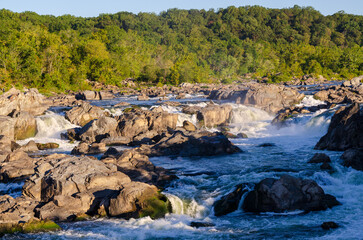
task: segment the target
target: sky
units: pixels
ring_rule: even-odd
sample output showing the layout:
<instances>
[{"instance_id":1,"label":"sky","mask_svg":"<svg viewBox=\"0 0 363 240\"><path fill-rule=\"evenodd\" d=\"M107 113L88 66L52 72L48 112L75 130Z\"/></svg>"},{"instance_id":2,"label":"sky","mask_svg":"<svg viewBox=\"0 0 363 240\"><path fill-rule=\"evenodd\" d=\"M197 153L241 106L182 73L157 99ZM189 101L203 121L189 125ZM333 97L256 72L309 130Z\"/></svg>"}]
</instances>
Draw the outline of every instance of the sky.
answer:
<instances>
[{"instance_id":1,"label":"sky","mask_svg":"<svg viewBox=\"0 0 363 240\"><path fill-rule=\"evenodd\" d=\"M17 12L32 11L44 15L53 15L57 16L66 14L70 14L75 16L94 17L104 13L115 13L123 11L136 13L143 12L150 12L159 13L171 8L188 9L204 9L208 10L212 8L216 10L219 8L224 8L230 6L235 6L258 5L270 8L287 8L295 5L304 6L311 6L325 15L330 15L342 10L352 14L363 15L363 0L277 0L190 0L0 0L0 9L8 9Z\"/></svg>"}]
</instances>

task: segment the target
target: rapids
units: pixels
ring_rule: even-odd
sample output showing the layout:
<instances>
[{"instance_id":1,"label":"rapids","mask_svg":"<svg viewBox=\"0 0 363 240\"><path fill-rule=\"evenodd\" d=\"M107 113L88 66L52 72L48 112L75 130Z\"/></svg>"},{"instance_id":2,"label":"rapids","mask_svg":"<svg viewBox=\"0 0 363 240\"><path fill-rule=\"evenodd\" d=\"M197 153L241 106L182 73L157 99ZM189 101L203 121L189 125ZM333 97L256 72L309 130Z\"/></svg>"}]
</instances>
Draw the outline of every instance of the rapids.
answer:
<instances>
[{"instance_id":1,"label":"rapids","mask_svg":"<svg viewBox=\"0 0 363 240\"><path fill-rule=\"evenodd\" d=\"M172 170L179 178L163 191L171 203L173 211L162 219L153 220L149 217L138 219L123 220L119 219L101 219L72 223L60 223L63 230L58 232L8 236L7 239L163 239L288 239L363 239L363 172L341 166L339 158L341 152L313 150L314 146L326 132L335 109L323 110L309 114L300 115L291 119L286 127L278 128L269 124L274 116L254 107L232 104L233 109L230 121L231 133L246 133L249 138L230 140L245 152L228 156L183 158L156 157L149 159L156 165ZM246 213L240 210L221 217L214 217L212 204L222 196L234 190L234 186L241 183L255 183L267 177L277 177L283 174L313 179L328 193L336 196L342 205L325 211L313 212L305 214L298 211L281 214L268 213L259 215ZM60 114L49 112L45 115L37 118L39 132L34 140L38 142L54 141L60 144L60 149L55 151L67 153L77 144L60 139L60 133L73 126ZM308 164L307 162L316 152L325 152L332 160L333 171L327 172L320 169L318 164ZM181 107L163 107L165 111L179 113L178 126L186 119L196 124L196 116L181 114ZM12 183L12 185L0 184L0 192L11 192L15 197L19 192L20 184ZM342 227L331 231L323 231L320 226L324 221L335 221ZM96 105L103 106L111 112L116 100L92 102ZM213 223L214 227L198 228L189 227L192 221ZM322 103L308 95L301 104L310 107ZM131 98L131 104L138 104L148 108L156 105L156 99L141 103ZM204 105L207 100L199 97L196 99L189 99L187 103L191 105ZM265 142L268 146L262 147ZM19 142L24 143L29 140Z\"/></svg>"}]
</instances>

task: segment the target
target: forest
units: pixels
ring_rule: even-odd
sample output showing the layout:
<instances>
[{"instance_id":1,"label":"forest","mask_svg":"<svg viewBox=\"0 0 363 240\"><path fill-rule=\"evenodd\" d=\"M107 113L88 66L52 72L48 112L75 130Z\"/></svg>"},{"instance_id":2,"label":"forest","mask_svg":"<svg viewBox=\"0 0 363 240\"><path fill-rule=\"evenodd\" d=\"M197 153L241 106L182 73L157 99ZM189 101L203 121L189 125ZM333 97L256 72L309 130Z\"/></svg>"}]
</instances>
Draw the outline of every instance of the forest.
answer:
<instances>
[{"instance_id":1,"label":"forest","mask_svg":"<svg viewBox=\"0 0 363 240\"><path fill-rule=\"evenodd\" d=\"M315 76L321 75L328 79L346 79L363 74L363 16L339 12L326 17L312 7L297 7L282 9L270 9L258 6L231 7L225 9L195 10L170 9L158 14L121 12L114 14L102 14L97 17L86 18L67 15L57 17L49 15L39 15L33 12L16 13L5 9L0 10L0 87L5 89L14 86L20 88L25 86L57 92L90 88L88 82L93 81L120 86L123 79L131 78L147 84L160 85L168 84L177 85L183 82L228 82L247 76L258 79L264 77L273 82L287 81L308 74Z\"/></svg>"}]
</instances>

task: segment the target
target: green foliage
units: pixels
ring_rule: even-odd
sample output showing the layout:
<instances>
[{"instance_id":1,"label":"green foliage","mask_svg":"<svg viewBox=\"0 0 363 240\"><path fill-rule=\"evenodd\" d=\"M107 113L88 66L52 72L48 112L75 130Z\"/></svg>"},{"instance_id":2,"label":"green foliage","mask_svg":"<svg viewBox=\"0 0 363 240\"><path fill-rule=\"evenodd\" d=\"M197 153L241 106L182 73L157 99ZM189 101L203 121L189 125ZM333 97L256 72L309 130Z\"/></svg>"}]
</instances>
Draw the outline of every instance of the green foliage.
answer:
<instances>
[{"instance_id":1,"label":"green foliage","mask_svg":"<svg viewBox=\"0 0 363 240\"><path fill-rule=\"evenodd\" d=\"M3 223L0 227L0 236L2 236L6 234L13 234L18 232L25 233L31 233L44 232L61 230L61 228L57 224L52 221L48 220L42 221L32 220L32 221L25 223L21 223L14 225L8 224L10 225L4 224Z\"/></svg>"},{"instance_id":2,"label":"green foliage","mask_svg":"<svg viewBox=\"0 0 363 240\"><path fill-rule=\"evenodd\" d=\"M0 88L20 87L38 87L42 92L91 89L86 79L119 86L124 79L131 78L154 85L172 84L177 85L183 82L209 82L213 79L232 79L248 73L255 77L268 76L272 82L282 81L307 74L323 75L328 78L348 78L363 74L363 16L353 15L340 12L330 16L324 16L312 8L295 6L288 9L269 9L257 6L247 6L213 10L185 10L171 9L158 15L149 13L134 14L125 12L113 14L104 14L94 18L84 18L65 15L60 17L39 15L33 12L15 13L4 9L0 10Z\"/></svg>"}]
</instances>

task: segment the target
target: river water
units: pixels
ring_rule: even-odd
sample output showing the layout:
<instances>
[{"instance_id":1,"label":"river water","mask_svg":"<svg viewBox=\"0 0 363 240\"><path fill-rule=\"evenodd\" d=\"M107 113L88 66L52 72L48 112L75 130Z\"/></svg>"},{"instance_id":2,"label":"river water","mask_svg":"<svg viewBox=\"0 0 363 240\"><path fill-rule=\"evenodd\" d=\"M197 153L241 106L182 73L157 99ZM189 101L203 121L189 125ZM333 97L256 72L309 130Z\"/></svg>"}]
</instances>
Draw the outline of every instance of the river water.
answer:
<instances>
[{"instance_id":1,"label":"river water","mask_svg":"<svg viewBox=\"0 0 363 240\"><path fill-rule=\"evenodd\" d=\"M224 156L211 157L177 158L161 157L149 159L156 165L172 170L179 178L163 191L172 203L173 212L162 219L153 220L148 217L139 219L124 220L118 219L97 219L90 221L60 224L63 230L58 232L7 236L7 239L181 239L363 239L363 173L340 165L340 152L313 150L314 146L326 132L335 109L297 116L289 121L288 126L279 129L269 124L274 116L250 106L232 104L233 112L230 122L231 133L246 133L250 138L242 139L230 139L233 143L242 149L242 153ZM267 177L278 177L284 174L315 180L326 192L335 196L343 204L328 210L308 213L290 212L279 214L270 213L255 215L238 210L222 217L214 217L212 204L222 196L234 190L234 186L241 183L256 183ZM56 152L69 153L77 143L72 144L60 138L60 133L75 126L64 119L64 113L59 109L55 109L37 119L39 134L33 139L39 142L56 142L60 144L60 148L46 153ZM91 104L104 107L114 115L122 114L122 109L116 109L111 106L120 101L128 101L146 108L155 106L157 99L138 103L135 99L125 98L107 101L96 101ZM324 152L332 158L333 171L321 171L318 164L308 164L307 162L316 152ZM20 196L21 182L10 184L0 184L0 193L9 193L13 196ZM197 117L181 114L179 107L164 107L164 110L180 114L178 126L185 120L195 122ZM320 225L327 221L334 221L341 225L339 229L327 231L321 229ZM193 105L205 106L207 100L200 96L181 101ZM189 227L192 221L213 223L213 227L198 228ZM322 104L308 95L303 101L301 105L310 106ZM23 144L31 139L19 142ZM262 147L265 142L268 146Z\"/></svg>"}]
</instances>

